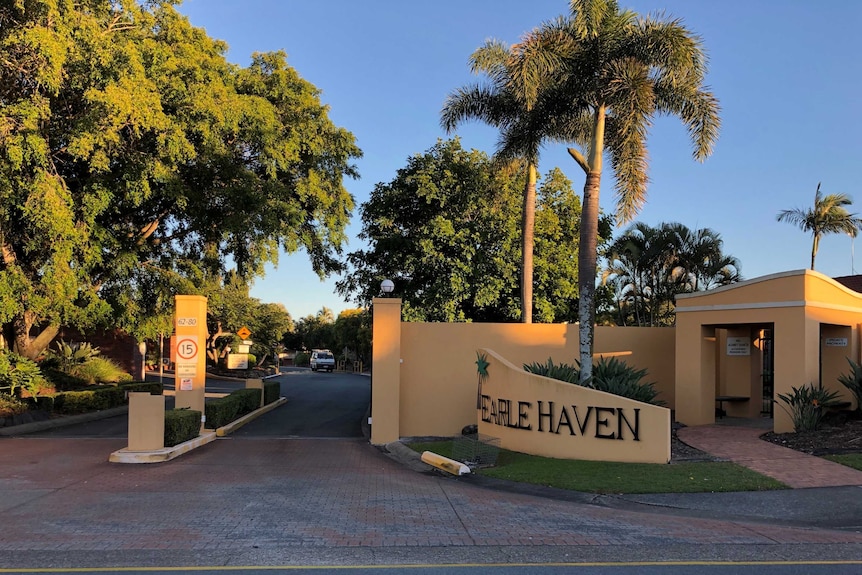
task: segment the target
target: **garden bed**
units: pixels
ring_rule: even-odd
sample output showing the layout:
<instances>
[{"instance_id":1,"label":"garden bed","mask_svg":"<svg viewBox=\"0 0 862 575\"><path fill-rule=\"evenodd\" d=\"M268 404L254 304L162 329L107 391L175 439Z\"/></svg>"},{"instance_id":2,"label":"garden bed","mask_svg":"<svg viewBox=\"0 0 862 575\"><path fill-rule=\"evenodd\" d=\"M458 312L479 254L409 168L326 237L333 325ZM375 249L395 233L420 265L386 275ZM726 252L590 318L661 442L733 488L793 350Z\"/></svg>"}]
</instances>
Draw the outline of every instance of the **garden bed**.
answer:
<instances>
[{"instance_id":1,"label":"garden bed","mask_svg":"<svg viewBox=\"0 0 862 575\"><path fill-rule=\"evenodd\" d=\"M858 414L836 414L823 423L820 428L814 431L783 433L778 434L771 432L767 433L760 437L766 441L812 455L822 455L856 453L862 453L862 420Z\"/></svg>"}]
</instances>

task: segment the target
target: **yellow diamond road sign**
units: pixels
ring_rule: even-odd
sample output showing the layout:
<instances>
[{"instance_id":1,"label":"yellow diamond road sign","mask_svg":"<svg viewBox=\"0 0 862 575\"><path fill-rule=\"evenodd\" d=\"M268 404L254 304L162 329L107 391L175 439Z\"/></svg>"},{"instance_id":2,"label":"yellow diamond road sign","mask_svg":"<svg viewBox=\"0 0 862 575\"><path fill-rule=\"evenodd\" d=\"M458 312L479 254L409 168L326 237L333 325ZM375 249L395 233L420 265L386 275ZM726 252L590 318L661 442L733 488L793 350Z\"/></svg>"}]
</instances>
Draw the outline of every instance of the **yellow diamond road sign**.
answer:
<instances>
[{"instance_id":1,"label":"yellow diamond road sign","mask_svg":"<svg viewBox=\"0 0 862 575\"><path fill-rule=\"evenodd\" d=\"M237 335L242 339L246 339L251 335L251 331L246 327L244 326L238 330Z\"/></svg>"}]
</instances>

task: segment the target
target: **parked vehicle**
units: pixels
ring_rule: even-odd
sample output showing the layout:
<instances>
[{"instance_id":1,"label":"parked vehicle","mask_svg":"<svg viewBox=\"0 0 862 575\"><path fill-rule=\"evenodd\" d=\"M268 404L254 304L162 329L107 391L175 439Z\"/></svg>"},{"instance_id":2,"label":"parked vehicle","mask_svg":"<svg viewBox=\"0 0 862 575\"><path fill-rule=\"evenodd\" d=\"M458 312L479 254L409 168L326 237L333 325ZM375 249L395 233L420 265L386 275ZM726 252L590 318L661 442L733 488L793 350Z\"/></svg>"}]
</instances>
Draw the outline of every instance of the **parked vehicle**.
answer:
<instances>
[{"instance_id":1,"label":"parked vehicle","mask_svg":"<svg viewBox=\"0 0 862 575\"><path fill-rule=\"evenodd\" d=\"M327 350L313 350L310 360L310 366L312 371L325 370L329 372L333 371L335 367L335 358L331 351Z\"/></svg>"}]
</instances>

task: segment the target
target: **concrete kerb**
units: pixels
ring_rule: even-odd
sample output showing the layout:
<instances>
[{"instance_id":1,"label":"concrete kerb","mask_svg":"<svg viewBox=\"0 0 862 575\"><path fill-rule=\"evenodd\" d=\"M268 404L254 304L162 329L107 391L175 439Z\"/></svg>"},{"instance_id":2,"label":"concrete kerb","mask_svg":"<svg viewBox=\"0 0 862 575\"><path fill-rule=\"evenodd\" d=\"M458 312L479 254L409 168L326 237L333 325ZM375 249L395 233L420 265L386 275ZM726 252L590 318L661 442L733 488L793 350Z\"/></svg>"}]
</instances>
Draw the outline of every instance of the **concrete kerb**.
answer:
<instances>
[{"instance_id":1,"label":"concrete kerb","mask_svg":"<svg viewBox=\"0 0 862 575\"><path fill-rule=\"evenodd\" d=\"M131 451L126 448L121 449L112 453L109 457L109 461L115 463L131 463L135 464L148 463L156 463L168 461L173 459L196 448L211 442L217 438L215 431L210 430L206 430L197 437L177 445L156 450L148 451Z\"/></svg>"},{"instance_id":2,"label":"concrete kerb","mask_svg":"<svg viewBox=\"0 0 862 575\"><path fill-rule=\"evenodd\" d=\"M217 428L215 432L218 437L222 437L227 435L240 428L247 423L268 412L288 402L287 399L281 396L279 399L272 403L266 405L240 418L224 426Z\"/></svg>"},{"instance_id":3,"label":"concrete kerb","mask_svg":"<svg viewBox=\"0 0 862 575\"><path fill-rule=\"evenodd\" d=\"M433 470L433 467L421 461L421 454L410 448L400 441L394 441L383 446L386 453L405 467L416 472L427 472Z\"/></svg>"},{"instance_id":4,"label":"concrete kerb","mask_svg":"<svg viewBox=\"0 0 862 575\"><path fill-rule=\"evenodd\" d=\"M125 448L111 454L109 461L119 463L152 463L168 461L201 446L205 445L238 429L247 423L287 402L286 398L282 397L274 402L266 405L226 425L213 430L206 429L197 437L174 446L152 451L130 451Z\"/></svg>"}]
</instances>

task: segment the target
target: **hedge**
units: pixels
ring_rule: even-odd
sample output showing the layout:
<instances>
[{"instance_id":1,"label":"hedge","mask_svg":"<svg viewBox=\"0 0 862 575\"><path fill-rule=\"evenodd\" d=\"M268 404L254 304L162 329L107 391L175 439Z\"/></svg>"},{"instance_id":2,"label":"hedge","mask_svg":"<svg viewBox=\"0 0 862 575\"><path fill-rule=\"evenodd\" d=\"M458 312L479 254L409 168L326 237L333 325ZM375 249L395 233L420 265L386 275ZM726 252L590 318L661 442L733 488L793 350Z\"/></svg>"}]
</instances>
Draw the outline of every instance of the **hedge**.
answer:
<instances>
[{"instance_id":1,"label":"hedge","mask_svg":"<svg viewBox=\"0 0 862 575\"><path fill-rule=\"evenodd\" d=\"M125 404L126 398L125 390L119 387L109 386L83 391L62 392L55 396L54 409L57 413L68 414L76 414L102 410L120 406Z\"/></svg>"},{"instance_id":2,"label":"hedge","mask_svg":"<svg viewBox=\"0 0 862 575\"><path fill-rule=\"evenodd\" d=\"M136 382L117 386L95 386L91 389L76 391L61 392L54 395L53 408L55 412L63 414L76 414L103 410L121 406L127 403L127 392L148 392L159 395L163 394L163 387L161 383L155 382Z\"/></svg>"},{"instance_id":3,"label":"hedge","mask_svg":"<svg viewBox=\"0 0 862 575\"><path fill-rule=\"evenodd\" d=\"M153 395L163 395L163 384L158 382L133 382L119 385L124 391L131 392L148 392Z\"/></svg>"},{"instance_id":4,"label":"hedge","mask_svg":"<svg viewBox=\"0 0 862 575\"><path fill-rule=\"evenodd\" d=\"M213 429L217 429L259 408L261 399L261 390L254 388L246 388L237 390L226 396L205 403L206 427Z\"/></svg>"},{"instance_id":5,"label":"hedge","mask_svg":"<svg viewBox=\"0 0 862 575\"><path fill-rule=\"evenodd\" d=\"M201 417L201 412L188 409L174 409L165 411L165 419L164 442L165 447L170 447L192 439L199 436Z\"/></svg>"},{"instance_id":6,"label":"hedge","mask_svg":"<svg viewBox=\"0 0 862 575\"><path fill-rule=\"evenodd\" d=\"M280 396L280 382L273 380L268 380L263 382L263 388L264 404L267 405L278 400Z\"/></svg>"}]
</instances>

